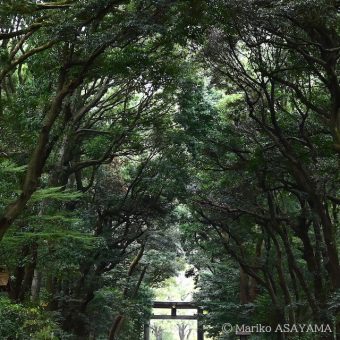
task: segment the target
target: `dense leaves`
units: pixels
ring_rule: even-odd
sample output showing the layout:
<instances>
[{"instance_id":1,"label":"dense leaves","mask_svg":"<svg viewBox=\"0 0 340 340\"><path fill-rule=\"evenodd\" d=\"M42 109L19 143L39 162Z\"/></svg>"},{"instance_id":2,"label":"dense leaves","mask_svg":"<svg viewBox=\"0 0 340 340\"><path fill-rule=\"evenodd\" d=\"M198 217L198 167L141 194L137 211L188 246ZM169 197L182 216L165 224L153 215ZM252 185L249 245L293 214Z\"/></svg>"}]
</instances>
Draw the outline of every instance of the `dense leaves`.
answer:
<instances>
[{"instance_id":1,"label":"dense leaves","mask_svg":"<svg viewBox=\"0 0 340 340\"><path fill-rule=\"evenodd\" d=\"M339 25L339 4L335 1L225 1L142 1L138 0L30 1L0 1L0 267L10 278L1 298L0 338L140 339L151 310L152 290L184 268L184 260L191 264L186 276L193 276L198 289L194 298L207 312L203 322L211 337L223 337L223 323L242 324L328 324L339 332L339 296L340 282L339 243L339 152L340 148ZM282 339L298 335L277 333L262 336ZM185 325L178 324L181 337L186 336ZM332 334L321 334L324 339L334 338Z\"/></svg>"}]
</instances>

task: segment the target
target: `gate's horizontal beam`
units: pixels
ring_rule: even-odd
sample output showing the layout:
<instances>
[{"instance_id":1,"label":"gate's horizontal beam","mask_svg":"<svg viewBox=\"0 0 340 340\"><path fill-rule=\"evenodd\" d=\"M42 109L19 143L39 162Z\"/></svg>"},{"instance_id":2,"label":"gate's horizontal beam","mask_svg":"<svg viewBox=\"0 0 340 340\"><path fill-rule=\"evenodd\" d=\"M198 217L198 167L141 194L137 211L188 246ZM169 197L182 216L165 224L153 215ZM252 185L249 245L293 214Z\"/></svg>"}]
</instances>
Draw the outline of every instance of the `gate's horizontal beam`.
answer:
<instances>
[{"instance_id":1,"label":"gate's horizontal beam","mask_svg":"<svg viewBox=\"0 0 340 340\"><path fill-rule=\"evenodd\" d=\"M153 308L171 308L175 306L176 309L196 309L199 307L195 304L190 302L170 302L156 301L154 302L153 303Z\"/></svg>"},{"instance_id":2,"label":"gate's horizontal beam","mask_svg":"<svg viewBox=\"0 0 340 340\"><path fill-rule=\"evenodd\" d=\"M149 318L151 319L164 320L197 320L198 318L198 316L196 315L178 315L174 316L168 315L153 315Z\"/></svg>"}]
</instances>

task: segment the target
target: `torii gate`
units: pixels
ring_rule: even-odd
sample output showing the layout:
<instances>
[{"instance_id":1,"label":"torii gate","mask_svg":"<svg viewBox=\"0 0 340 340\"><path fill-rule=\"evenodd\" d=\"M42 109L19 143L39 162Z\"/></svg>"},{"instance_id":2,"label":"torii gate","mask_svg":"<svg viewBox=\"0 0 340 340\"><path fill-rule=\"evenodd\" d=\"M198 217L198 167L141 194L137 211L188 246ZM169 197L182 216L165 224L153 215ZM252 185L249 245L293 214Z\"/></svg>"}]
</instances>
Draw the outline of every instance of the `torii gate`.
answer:
<instances>
[{"instance_id":1,"label":"torii gate","mask_svg":"<svg viewBox=\"0 0 340 340\"><path fill-rule=\"evenodd\" d=\"M158 315L152 314L150 319L165 320L197 320L197 340L204 340L204 333L203 326L200 322L202 318L203 312L202 308L191 302L153 302L153 308L158 309L160 308L165 309L167 308L171 310L171 315ZM197 313L193 315L177 315L177 309L196 309ZM150 340L150 323L146 323L144 327L144 340Z\"/></svg>"}]
</instances>

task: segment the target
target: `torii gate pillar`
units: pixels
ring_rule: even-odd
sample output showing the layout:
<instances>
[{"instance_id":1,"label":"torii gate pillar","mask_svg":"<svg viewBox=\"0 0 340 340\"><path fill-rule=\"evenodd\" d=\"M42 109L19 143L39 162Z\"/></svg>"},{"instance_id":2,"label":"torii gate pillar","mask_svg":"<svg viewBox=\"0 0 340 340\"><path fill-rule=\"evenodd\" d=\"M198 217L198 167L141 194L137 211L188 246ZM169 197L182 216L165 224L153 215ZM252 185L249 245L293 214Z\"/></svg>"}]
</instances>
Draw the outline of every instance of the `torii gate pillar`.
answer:
<instances>
[{"instance_id":1,"label":"torii gate pillar","mask_svg":"<svg viewBox=\"0 0 340 340\"><path fill-rule=\"evenodd\" d=\"M204 331L202 321L203 310L200 308L198 308L197 311L198 311L197 328L197 340L204 340Z\"/></svg>"},{"instance_id":2,"label":"torii gate pillar","mask_svg":"<svg viewBox=\"0 0 340 340\"><path fill-rule=\"evenodd\" d=\"M144 325L144 340L150 340L150 324L149 322L145 324Z\"/></svg>"}]
</instances>

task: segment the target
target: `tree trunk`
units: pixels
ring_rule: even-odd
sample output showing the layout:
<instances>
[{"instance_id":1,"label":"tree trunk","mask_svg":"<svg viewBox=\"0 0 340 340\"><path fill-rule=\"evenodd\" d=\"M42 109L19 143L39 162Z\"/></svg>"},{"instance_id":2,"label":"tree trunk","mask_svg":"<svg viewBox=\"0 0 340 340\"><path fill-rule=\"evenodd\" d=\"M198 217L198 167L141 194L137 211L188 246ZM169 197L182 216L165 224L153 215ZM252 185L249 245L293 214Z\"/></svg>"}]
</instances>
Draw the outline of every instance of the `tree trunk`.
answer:
<instances>
[{"instance_id":1,"label":"tree trunk","mask_svg":"<svg viewBox=\"0 0 340 340\"><path fill-rule=\"evenodd\" d=\"M124 321L124 317L123 315L119 315L115 317L114 321L110 330L109 336L108 339L110 340L114 340L118 339L118 335L120 331Z\"/></svg>"},{"instance_id":2,"label":"tree trunk","mask_svg":"<svg viewBox=\"0 0 340 340\"><path fill-rule=\"evenodd\" d=\"M33 280L32 279L31 292L31 301L35 303L39 301L41 284L41 272L36 269L34 269Z\"/></svg>"},{"instance_id":3,"label":"tree trunk","mask_svg":"<svg viewBox=\"0 0 340 340\"><path fill-rule=\"evenodd\" d=\"M240 302L241 304L245 304L249 303L249 278L247 274L245 272L241 266L239 271L240 275Z\"/></svg>"},{"instance_id":4,"label":"tree trunk","mask_svg":"<svg viewBox=\"0 0 340 340\"><path fill-rule=\"evenodd\" d=\"M139 263L144 253L145 248L145 244L143 243L140 248L136 256L131 263L128 270L127 284L126 285L123 292L123 298L126 298L128 295L128 284L132 275ZM123 323L125 316L123 315L117 315L115 319L110 330L109 335L109 340L113 340L117 339L119 333ZM142 271L142 279L144 276L145 272ZM140 279L137 285L141 285L141 281ZM137 292L135 289L135 293Z\"/></svg>"}]
</instances>

